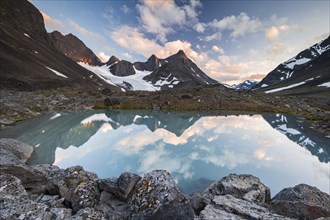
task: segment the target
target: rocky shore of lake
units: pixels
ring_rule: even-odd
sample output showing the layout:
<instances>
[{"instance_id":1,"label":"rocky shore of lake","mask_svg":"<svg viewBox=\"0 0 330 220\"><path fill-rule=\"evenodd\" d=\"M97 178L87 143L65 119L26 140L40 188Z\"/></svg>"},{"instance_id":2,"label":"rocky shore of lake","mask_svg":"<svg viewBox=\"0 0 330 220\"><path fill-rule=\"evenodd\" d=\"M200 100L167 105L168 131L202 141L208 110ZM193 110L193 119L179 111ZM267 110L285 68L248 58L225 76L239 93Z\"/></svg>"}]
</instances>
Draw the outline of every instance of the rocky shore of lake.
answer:
<instances>
[{"instance_id":1,"label":"rocky shore of lake","mask_svg":"<svg viewBox=\"0 0 330 220\"><path fill-rule=\"evenodd\" d=\"M31 118L43 112L54 111L72 111L96 108L107 109L145 109L162 110L185 111L239 111L261 113L267 112L295 114L303 120L308 120L314 130L321 132L326 136L330 136L330 97L321 97L317 98L280 96L268 95L260 92L228 90L224 91L220 88L215 87L205 88L198 88L186 90L149 92L141 91L135 91L121 92L109 90L96 91L95 93L80 91L76 91L66 87L62 87L57 89L49 90L25 91L2 89L0 91L0 127L11 125L19 121Z\"/></svg>"},{"instance_id":2,"label":"rocky shore of lake","mask_svg":"<svg viewBox=\"0 0 330 220\"><path fill-rule=\"evenodd\" d=\"M330 215L330 196L314 187L304 184L284 189L272 198L270 189L261 182L258 178L251 175L241 175L231 174L213 183L202 192L186 195L180 191L171 175L166 170L154 170L142 176L127 172L123 173L118 177L99 179L96 174L86 171L80 166L76 166L65 169L61 169L56 166L43 164L41 165L29 166L25 163L33 152L33 147L14 139L0 139L0 219L57 219L189 219L328 219Z\"/></svg>"}]
</instances>

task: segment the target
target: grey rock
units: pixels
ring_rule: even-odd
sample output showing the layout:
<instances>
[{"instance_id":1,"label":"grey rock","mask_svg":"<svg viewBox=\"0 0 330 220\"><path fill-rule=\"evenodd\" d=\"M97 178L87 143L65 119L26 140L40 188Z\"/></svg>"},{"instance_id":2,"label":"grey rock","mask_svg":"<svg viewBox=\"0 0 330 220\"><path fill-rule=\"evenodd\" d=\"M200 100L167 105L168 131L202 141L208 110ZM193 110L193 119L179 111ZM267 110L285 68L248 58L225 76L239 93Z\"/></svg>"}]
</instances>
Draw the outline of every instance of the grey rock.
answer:
<instances>
[{"instance_id":1,"label":"grey rock","mask_svg":"<svg viewBox=\"0 0 330 220\"><path fill-rule=\"evenodd\" d=\"M70 219L75 220L105 220L107 219L103 213L94 209L95 208L87 207L83 209L81 209Z\"/></svg>"},{"instance_id":2,"label":"grey rock","mask_svg":"<svg viewBox=\"0 0 330 220\"><path fill-rule=\"evenodd\" d=\"M14 123L16 122L8 119L0 119L0 125L8 126L16 124Z\"/></svg>"},{"instance_id":3,"label":"grey rock","mask_svg":"<svg viewBox=\"0 0 330 220\"><path fill-rule=\"evenodd\" d=\"M51 208L50 211L55 214L56 218L55 216L54 220L64 220L71 219L72 214L72 210L71 209L63 208Z\"/></svg>"},{"instance_id":4,"label":"grey rock","mask_svg":"<svg viewBox=\"0 0 330 220\"><path fill-rule=\"evenodd\" d=\"M321 217L330 217L330 196L316 188L305 184L299 184L299 185L292 187L284 189L274 196L270 204L270 208L277 213L283 215L288 216L293 218L306 219L313 219Z\"/></svg>"},{"instance_id":5,"label":"grey rock","mask_svg":"<svg viewBox=\"0 0 330 220\"><path fill-rule=\"evenodd\" d=\"M213 220L221 218L223 220L241 220L246 219L232 213L229 213L221 209L216 208L212 205L207 205L204 210L200 213L199 218L202 220Z\"/></svg>"},{"instance_id":6,"label":"grey rock","mask_svg":"<svg viewBox=\"0 0 330 220\"><path fill-rule=\"evenodd\" d=\"M55 196L41 194L39 197L34 200L35 202L40 203L46 204L47 206L55 208L64 208L64 203L63 205L64 199L65 198L60 198L59 195L55 195Z\"/></svg>"},{"instance_id":7,"label":"grey rock","mask_svg":"<svg viewBox=\"0 0 330 220\"><path fill-rule=\"evenodd\" d=\"M257 177L250 175L241 175L231 174L225 177L220 180L215 182L208 187L204 192L204 196L208 197L212 200L212 196L229 194L234 196L238 198L243 198L246 200L260 204L268 203L270 200L270 189L262 183L260 181Z\"/></svg>"},{"instance_id":8,"label":"grey rock","mask_svg":"<svg viewBox=\"0 0 330 220\"><path fill-rule=\"evenodd\" d=\"M215 196L213 200L214 206L215 207L224 211L228 213L234 213L239 216L243 218L250 219L279 219L277 220L284 219L290 219L271 212L264 207L258 205L252 202L241 199L239 199L231 195L225 195L223 196Z\"/></svg>"},{"instance_id":9,"label":"grey rock","mask_svg":"<svg viewBox=\"0 0 330 220\"><path fill-rule=\"evenodd\" d=\"M204 208L207 204L204 202L204 198L202 194L200 193L194 193L190 198L190 200L192 207L197 215L198 214L204 209Z\"/></svg>"},{"instance_id":10,"label":"grey rock","mask_svg":"<svg viewBox=\"0 0 330 220\"><path fill-rule=\"evenodd\" d=\"M32 147L29 145L14 139L6 138L1 138L0 141L0 149L4 149L12 153L16 156L24 163L29 159L33 151L33 147Z\"/></svg>"},{"instance_id":11,"label":"grey rock","mask_svg":"<svg viewBox=\"0 0 330 220\"><path fill-rule=\"evenodd\" d=\"M101 211L105 214L108 219L116 219L120 220L124 219L128 219L128 216L130 216L130 212L129 207L127 203L120 200L117 197L110 193L102 190L100 198L99 203L95 208L100 211Z\"/></svg>"},{"instance_id":12,"label":"grey rock","mask_svg":"<svg viewBox=\"0 0 330 220\"><path fill-rule=\"evenodd\" d=\"M146 174L136 185L131 197L129 199L128 204L130 205L132 213L132 219L194 219L194 212L191 206L189 199L183 194L179 190L176 184L173 179L167 171L161 170L156 170Z\"/></svg>"},{"instance_id":13,"label":"grey rock","mask_svg":"<svg viewBox=\"0 0 330 220\"><path fill-rule=\"evenodd\" d=\"M73 212L77 212L80 209L87 207L93 207L97 202L99 198L100 194L98 190L97 185L95 182L83 182L78 185L74 191L70 199L73 211Z\"/></svg>"},{"instance_id":14,"label":"grey rock","mask_svg":"<svg viewBox=\"0 0 330 220\"><path fill-rule=\"evenodd\" d=\"M133 189L136 184L141 178L140 176L132 173L127 172L123 172L119 177L120 178L111 178L103 179L98 181L99 187L101 190L112 193L120 199L126 201L130 193Z\"/></svg>"},{"instance_id":15,"label":"grey rock","mask_svg":"<svg viewBox=\"0 0 330 220\"><path fill-rule=\"evenodd\" d=\"M37 219L48 220L56 218L56 215L50 211L48 206L44 204L38 203L32 201L26 196L1 195L0 196L0 215L1 219L9 220L12 219Z\"/></svg>"},{"instance_id":16,"label":"grey rock","mask_svg":"<svg viewBox=\"0 0 330 220\"><path fill-rule=\"evenodd\" d=\"M7 174L0 172L0 194L3 194L17 196L27 195L27 193L23 186L22 185L21 180L14 176L10 174Z\"/></svg>"},{"instance_id":17,"label":"grey rock","mask_svg":"<svg viewBox=\"0 0 330 220\"><path fill-rule=\"evenodd\" d=\"M54 165L44 164L39 164L41 165L36 165L31 167L36 170L40 173L47 178L47 182L45 183L45 187L48 194L53 195L60 195L59 188L58 186L60 183L61 178L64 177L64 170Z\"/></svg>"},{"instance_id":18,"label":"grey rock","mask_svg":"<svg viewBox=\"0 0 330 220\"><path fill-rule=\"evenodd\" d=\"M4 149L0 149L0 171L4 172L5 173L10 174L15 176L21 180L24 187L29 193L42 193L45 191L45 187L46 179L42 174L30 167L26 165L16 156L12 153Z\"/></svg>"},{"instance_id":19,"label":"grey rock","mask_svg":"<svg viewBox=\"0 0 330 220\"><path fill-rule=\"evenodd\" d=\"M117 63L113 63L109 68L110 71L113 75L118 76L125 76L134 75L135 73L135 69L134 71L133 64L131 62L124 60L120 60L122 61L117 61Z\"/></svg>"}]
</instances>

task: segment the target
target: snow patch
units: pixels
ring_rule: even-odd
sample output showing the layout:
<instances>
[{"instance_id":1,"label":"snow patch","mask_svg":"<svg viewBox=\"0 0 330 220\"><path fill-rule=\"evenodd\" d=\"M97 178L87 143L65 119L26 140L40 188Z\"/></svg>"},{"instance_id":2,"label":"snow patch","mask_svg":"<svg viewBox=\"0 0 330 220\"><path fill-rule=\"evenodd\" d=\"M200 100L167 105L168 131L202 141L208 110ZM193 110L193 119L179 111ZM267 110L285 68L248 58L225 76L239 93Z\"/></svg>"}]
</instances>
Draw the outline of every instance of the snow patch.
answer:
<instances>
[{"instance_id":1,"label":"snow patch","mask_svg":"<svg viewBox=\"0 0 330 220\"><path fill-rule=\"evenodd\" d=\"M57 75L65 78L69 78L68 77L61 73L57 71L46 66L46 68L50 70L56 74Z\"/></svg>"},{"instance_id":2,"label":"snow patch","mask_svg":"<svg viewBox=\"0 0 330 220\"><path fill-rule=\"evenodd\" d=\"M296 130L291 128L287 128L287 125L285 124L283 124L278 127L278 128L281 132L285 133L289 133L293 135L295 135L302 134L300 132Z\"/></svg>"},{"instance_id":3,"label":"snow patch","mask_svg":"<svg viewBox=\"0 0 330 220\"><path fill-rule=\"evenodd\" d=\"M28 35L29 34L24 33L24 35L29 38L31 37Z\"/></svg>"},{"instance_id":4,"label":"snow patch","mask_svg":"<svg viewBox=\"0 0 330 220\"><path fill-rule=\"evenodd\" d=\"M272 93L288 89L293 88L304 84L306 83L305 81L303 82L297 83L284 87L279 88L266 91L264 92L267 93Z\"/></svg>"},{"instance_id":5,"label":"snow patch","mask_svg":"<svg viewBox=\"0 0 330 220\"><path fill-rule=\"evenodd\" d=\"M81 121L80 124L86 125L92 123L94 121L98 121L111 122L116 124L119 125L118 123L114 121L110 118L107 117L105 113L98 113L100 114L95 114Z\"/></svg>"},{"instance_id":6,"label":"snow patch","mask_svg":"<svg viewBox=\"0 0 330 220\"><path fill-rule=\"evenodd\" d=\"M295 65L301 65L306 63L310 61L312 59L307 58L303 58L296 60L298 59L295 58L291 59L283 63L283 64L287 66L288 68L293 69Z\"/></svg>"},{"instance_id":7,"label":"snow patch","mask_svg":"<svg viewBox=\"0 0 330 220\"><path fill-rule=\"evenodd\" d=\"M35 54L38 54L38 51L34 51Z\"/></svg>"},{"instance_id":8,"label":"snow patch","mask_svg":"<svg viewBox=\"0 0 330 220\"><path fill-rule=\"evenodd\" d=\"M265 84L263 84L262 83L261 88L263 87L267 87L269 85Z\"/></svg>"},{"instance_id":9,"label":"snow patch","mask_svg":"<svg viewBox=\"0 0 330 220\"><path fill-rule=\"evenodd\" d=\"M126 82L132 85L132 90L137 91L137 90L141 91L154 91L159 90L159 88L144 80L143 79L145 76L150 75L151 71L142 71L136 70L134 66L133 67L135 71L136 74L128 76L121 77L113 75L108 68L112 65L108 66L105 65L101 66L91 66L83 62L78 62L78 64L94 73L104 80L107 83L112 85L119 86L123 84ZM126 90L122 88L121 89L124 93ZM116 62L112 64L113 66Z\"/></svg>"},{"instance_id":10,"label":"snow patch","mask_svg":"<svg viewBox=\"0 0 330 220\"><path fill-rule=\"evenodd\" d=\"M321 84L316 87L325 87L330 88L330 82L326 82L326 83Z\"/></svg>"}]
</instances>

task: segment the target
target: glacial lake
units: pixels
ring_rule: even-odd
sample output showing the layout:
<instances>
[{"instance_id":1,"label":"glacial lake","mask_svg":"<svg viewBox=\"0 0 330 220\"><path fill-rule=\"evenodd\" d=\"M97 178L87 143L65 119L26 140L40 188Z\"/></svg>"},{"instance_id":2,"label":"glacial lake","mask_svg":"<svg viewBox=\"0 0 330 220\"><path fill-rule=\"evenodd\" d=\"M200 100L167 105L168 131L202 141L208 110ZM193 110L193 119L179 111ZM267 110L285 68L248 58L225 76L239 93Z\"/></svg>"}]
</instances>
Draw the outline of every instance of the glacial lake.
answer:
<instances>
[{"instance_id":1,"label":"glacial lake","mask_svg":"<svg viewBox=\"0 0 330 220\"><path fill-rule=\"evenodd\" d=\"M171 112L140 110L92 110L92 111L48 113L0 131L0 136L15 138L32 145L36 149L27 164L52 164L65 168L76 165L82 165L85 170L94 172L101 178L118 177L124 170L142 175L147 172L157 169L165 169L170 172L182 191L189 194L203 189L213 181L221 178L231 173L256 175L265 184L270 187L273 196L284 188L304 183L314 186L325 192L329 193L330 177L330 139L314 132L306 123L291 115L275 114L248 114L200 112Z\"/></svg>"}]
</instances>

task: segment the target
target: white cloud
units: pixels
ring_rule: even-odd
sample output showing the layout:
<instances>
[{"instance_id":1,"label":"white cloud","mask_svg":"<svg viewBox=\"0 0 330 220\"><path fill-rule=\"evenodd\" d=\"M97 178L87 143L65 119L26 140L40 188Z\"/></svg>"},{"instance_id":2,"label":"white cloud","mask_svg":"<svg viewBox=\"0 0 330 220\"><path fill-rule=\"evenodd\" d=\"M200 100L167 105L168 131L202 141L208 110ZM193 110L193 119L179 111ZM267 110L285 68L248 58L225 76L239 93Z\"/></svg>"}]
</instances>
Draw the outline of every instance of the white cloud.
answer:
<instances>
[{"instance_id":1,"label":"white cloud","mask_svg":"<svg viewBox=\"0 0 330 220\"><path fill-rule=\"evenodd\" d=\"M110 58L110 56L105 54L104 52L100 52L98 55L98 56L101 60L103 62L107 62Z\"/></svg>"},{"instance_id":2,"label":"white cloud","mask_svg":"<svg viewBox=\"0 0 330 220\"><path fill-rule=\"evenodd\" d=\"M219 47L215 45L213 45L212 48L212 50L218 52L222 54L224 54L224 49Z\"/></svg>"},{"instance_id":3,"label":"white cloud","mask_svg":"<svg viewBox=\"0 0 330 220\"><path fill-rule=\"evenodd\" d=\"M57 30L64 34L65 33L67 33L67 30L63 24L58 20L52 18L48 15L45 13L41 11L40 11L43 17L46 28L48 32L50 32L56 30Z\"/></svg>"},{"instance_id":4,"label":"white cloud","mask_svg":"<svg viewBox=\"0 0 330 220\"><path fill-rule=\"evenodd\" d=\"M126 53L121 54L126 58L130 60L132 59L132 55L126 52Z\"/></svg>"},{"instance_id":5,"label":"white cloud","mask_svg":"<svg viewBox=\"0 0 330 220\"><path fill-rule=\"evenodd\" d=\"M271 44L267 49L267 52L271 54L274 53L281 53L285 52L287 48L284 44L280 43L275 43Z\"/></svg>"},{"instance_id":6,"label":"white cloud","mask_svg":"<svg viewBox=\"0 0 330 220\"><path fill-rule=\"evenodd\" d=\"M280 34L281 31L285 31L289 30L289 26L285 25L280 25L282 26L272 26L271 28L267 29L265 35L268 40L273 40L278 38Z\"/></svg>"},{"instance_id":7,"label":"white cloud","mask_svg":"<svg viewBox=\"0 0 330 220\"><path fill-rule=\"evenodd\" d=\"M198 23L194 25L194 29L199 33L203 33L205 31L206 25L205 23Z\"/></svg>"},{"instance_id":8,"label":"white cloud","mask_svg":"<svg viewBox=\"0 0 330 220\"><path fill-rule=\"evenodd\" d=\"M216 19L209 23L210 26L216 29L221 30L229 30L231 31L230 36L234 38L241 36L242 36L246 33L253 33L257 31L262 25L262 22L257 18L251 18L245 13L243 12L239 14L241 15L236 16L232 15L219 20Z\"/></svg>"},{"instance_id":9,"label":"white cloud","mask_svg":"<svg viewBox=\"0 0 330 220\"><path fill-rule=\"evenodd\" d=\"M72 32L77 32L81 34L81 35L85 37L92 38L97 41L102 39L102 36L98 34L88 30L81 26L76 22L70 19L69 18L68 23L72 29L74 31Z\"/></svg>"},{"instance_id":10,"label":"white cloud","mask_svg":"<svg viewBox=\"0 0 330 220\"><path fill-rule=\"evenodd\" d=\"M177 6L174 0L160 1L149 0L145 0L136 6L138 11L140 15L139 20L142 26L147 32L152 33L156 35L158 40L163 43L166 42L166 38L168 34L174 32L174 27L177 29L198 21L197 16L198 15L197 10L202 4L198 1L192 1L187 5L181 6Z\"/></svg>"},{"instance_id":11,"label":"white cloud","mask_svg":"<svg viewBox=\"0 0 330 220\"><path fill-rule=\"evenodd\" d=\"M211 41L218 39L221 39L221 33L213 33L215 34L205 36L204 39L204 41L208 42Z\"/></svg>"}]
</instances>

